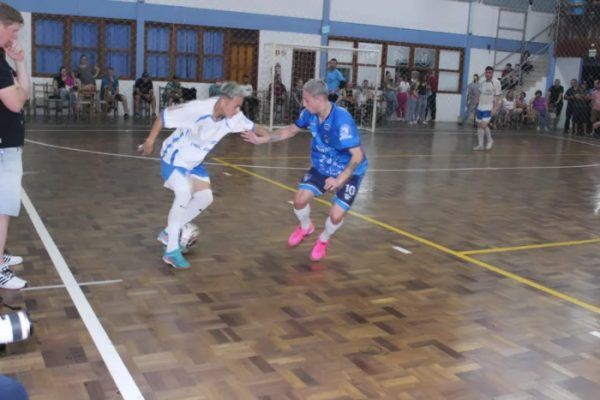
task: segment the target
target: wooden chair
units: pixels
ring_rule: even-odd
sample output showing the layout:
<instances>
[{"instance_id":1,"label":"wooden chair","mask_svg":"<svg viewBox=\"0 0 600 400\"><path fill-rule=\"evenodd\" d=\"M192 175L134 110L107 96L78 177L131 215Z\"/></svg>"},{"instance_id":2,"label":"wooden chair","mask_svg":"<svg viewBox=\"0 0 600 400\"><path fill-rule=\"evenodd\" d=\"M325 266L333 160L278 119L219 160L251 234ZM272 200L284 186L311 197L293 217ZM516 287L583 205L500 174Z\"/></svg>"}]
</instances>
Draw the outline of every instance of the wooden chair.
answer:
<instances>
[{"instance_id":1,"label":"wooden chair","mask_svg":"<svg viewBox=\"0 0 600 400\"><path fill-rule=\"evenodd\" d=\"M82 118L82 115L87 115L90 120L94 120L97 107L97 91L79 91L78 96L79 109L79 113L78 118Z\"/></svg>"},{"instance_id":2,"label":"wooden chair","mask_svg":"<svg viewBox=\"0 0 600 400\"><path fill-rule=\"evenodd\" d=\"M31 98L31 106L33 110L34 119L37 115L38 107L42 109L45 117L47 114L47 105L48 87L48 83L33 83L33 92Z\"/></svg>"}]
</instances>

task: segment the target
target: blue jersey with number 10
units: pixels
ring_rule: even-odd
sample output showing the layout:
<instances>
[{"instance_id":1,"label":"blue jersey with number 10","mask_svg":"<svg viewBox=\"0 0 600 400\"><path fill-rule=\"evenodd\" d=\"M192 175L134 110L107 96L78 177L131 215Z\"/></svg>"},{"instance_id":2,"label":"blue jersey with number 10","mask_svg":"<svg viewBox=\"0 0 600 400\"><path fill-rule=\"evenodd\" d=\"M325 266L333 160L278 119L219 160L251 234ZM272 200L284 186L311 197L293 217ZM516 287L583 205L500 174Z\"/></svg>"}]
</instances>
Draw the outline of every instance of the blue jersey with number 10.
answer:
<instances>
[{"instance_id":1,"label":"blue jersey with number 10","mask_svg":"<svg viewBox=\"0 0 600 400\"><path fill-rule=\"evenodd\" d=\"M363 160L354 171L353 175L363 176L368 166L367 160L361 145L360 134L353 119L348 111L331 103L332 107L331 111L327 118L320 124L318 115L312 114L306 109L303 110L295 123L298 127L303 129L308 128L311 132L313 138L312 142L311 159L313 167L325 176L336 177L345 169L351 158L350 148L360 147L363 152Z\"/></svg>"}]
</instances>

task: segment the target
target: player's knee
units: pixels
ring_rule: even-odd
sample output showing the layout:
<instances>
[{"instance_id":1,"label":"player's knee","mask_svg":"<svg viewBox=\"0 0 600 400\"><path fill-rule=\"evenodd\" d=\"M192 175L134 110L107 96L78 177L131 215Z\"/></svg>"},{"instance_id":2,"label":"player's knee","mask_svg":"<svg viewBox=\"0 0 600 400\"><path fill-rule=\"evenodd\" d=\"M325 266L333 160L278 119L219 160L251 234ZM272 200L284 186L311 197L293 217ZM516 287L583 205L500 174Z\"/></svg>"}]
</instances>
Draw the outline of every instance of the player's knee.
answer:
<instances>
[{"instance_id":1,"label":"player's knee","mask_svg":"<svg viewBox=\"0 0 600 400\"><path fill-rule=\"evenodd\" d=\"M336 207L330 211L329 217L333 223L337 225L337 224L341 223L344 218L346 212L339 208Z\"/></svg>"},{"instance_id":2,"label":"player's knee","mask_svg":"<svg viewBox=\"0 0 600 400\"><path fill-rule=\"evenodd\" d=\"M205 190L201 190L194 193L194 197L197 198L201 199L202 203L204 204L203 209L205 209L213 203L214 199L213 193L211 189L203 189Z\"/></svg>"},{"instance_id":3,"label":"player's knee","mask_svg":"<svg viewBox=\"0 0 600 400\"><path fill-rule=\"evenodd\" d=\"M192 194L191 189L183 187L179 187L181 188L177 188L174 190L175 196L175 201L182 206L183 206L187 205L192 198Z\"/></svg>"}]
</instances>

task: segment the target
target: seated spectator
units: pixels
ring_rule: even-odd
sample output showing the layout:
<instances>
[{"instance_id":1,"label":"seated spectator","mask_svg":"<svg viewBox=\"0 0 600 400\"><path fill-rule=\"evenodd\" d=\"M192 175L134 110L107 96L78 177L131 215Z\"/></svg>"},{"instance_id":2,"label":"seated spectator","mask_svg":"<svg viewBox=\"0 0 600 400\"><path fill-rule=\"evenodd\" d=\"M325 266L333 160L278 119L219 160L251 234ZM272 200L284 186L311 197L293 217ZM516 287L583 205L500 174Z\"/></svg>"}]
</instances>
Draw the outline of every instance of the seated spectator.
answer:
<instances>
[{"instance_id":1,"label":"seated spectator","mask_svg":"<svg viewBox=\"0 0 600 400\"><path fill-rule=\"evenodd\" d=\"M499 125L505 126L505 125L509 124L509 125L516 121L516 102L514 98L514 94L512 90L508 90L505 96L502 100L502 105L498 117Z\"/></svg>"},{"instance_id":2,"label":"seated spectator","mask_svg":"<svg viewBox=\"0 0 600 400\"><path fill-rule=\"evenodd\" d=\"M356 100L353 94L354 90L353 89L354 86L352 82L348 82L345 87L340 90L340 97L337 102L338 105L344 108L346 108L351 115L354 115L356 106Z\"/></svg>"},{"instance_id":3,"label":"seated spectator","mask_svg":"<svg viewBox=\"0 0 600 400\"><path fill-rule=\"evenodd\" d=\"M500 79L502 87L503 90L509 87L509 86L512 82L513 69L511 63L507 63L501 74L501 78Z\"/></svg>"},{"instance_id":4,"label":"seated spectator","mask_svg":"<svg viewBox=\"0 0 600 400\"><path fill-rule=\"evenodd\" d=\"M102 79L101 90L100 94L101 100L105 100L108 106L106 111L109 112L114 108L118 110L118 102L121 102L123 104L124 114L124 119L128 119L129 117L128 103L126 97L119 93L119 82L118 78L114 75L114 70L111 66L107 71L107 75Z\"/></svg>"},{"instance_id":5,"label":"seated spectator","mask_svg":"<svg viewBox=\"0 0 600 400\"><path fill-rule=\"evenodd\" d=\"M258 99L254 94L254 90L252 84L250 83L250 79L248 75L243 75L243 81L241 86L244 91L244 102L242 105L242 109L247 118L255 121L259 103Z\"/></svg>"},{"instance_id":6,"label":"seated spectator","mask_svg":"<svg viewBox=\"0 0 600 400\"><path fill-rule=\"evenodd\" d=\"M358 108L357 115L360 118L356 121L360 123L358 124L364 125L369 122L369 117L371 117L369 110L373 108L374 94L374 90L370 87L369 82L366 78L362 83L362 85L357 87L353 96L356 102L356 107Z\"/></svg>"},{"instance_id":7,"label":"seated spectator","mask_svg":"<svg viewBox=\"0 0 600 400\"><path fill-rule=\"evenodd\" d=\"M533 66L530 61L531 53L527 50L522 53L520 65L521 69L522 72L527 73L533 70Z\"/></svg>"},{"instance_id":8,"label":"seated spectator","mask_svg":"<svg viewBox=\"0 0 600 400\"><path fill-rule=\"evenodd\" d=\"M77 90L75 78L72 73L68 73L67 69L63 66L61 66L58 74L53 79L53 95L49 96L52 98L59 99L64 102L68 102L69 107L77 107ZM62 107L57 106L57 111L62 111Z\"/></svg>"},{"instance_id":9,"label":"seated spectator","mask_svg":"<svg viewBox=\"0 0 600 400\"><path fill-rule=\"evenodd\" d=\"M153 88L153 83L149 76L148 72L144 72L141 77L137 79L134 85L134 101L135 105L134 114L135 118L141 118L140 109L140 101L143 101L149 104L151 108L152 117L156 117L156 103Z\"/></svg>"},{"instance_id":10,"label":"seated spectator","mask_svg":"<svg viewBox=\"0 0 600 400\"><path fill-rule=\"evenodd\" d=\"M299 78L295 83L291 90L290 99L290 111L292 119L293 120L297 119L298 116L303 107L303 101L302 103L303 93L303 81Z\"/></svg>"},{"instance_id":11,"label":"seated spectator","mask_svg":"<svg viewBox=\"0 0 600 400\"><path fill-rule=\"evenodd\" d=\"M163 100L165 104L169 107L174 104L178 104L182 102L182 95L183 93L181 84L178 77L174 74L170 82L168 82L165 88L165 92L163 94Z\"/></svg>"},{"instance_id":12,"label":"seated spectator","mask_svg":"<svg viewBox=\"0 0 600 400\"><path fill-rule=\"evenodd\" d=\"M220 81L216 81L216 82L209 86L209 97L215 97L220 95L221 93L220 89L222 84L222 82Z\"/></svg>"},{"instance_id":13,"label":"seated spectator","mask_svg":"<svg viewBox=\"0 0 600 400\"><path fill-rule=\"evenodd\" d=\"M528 107L526 99L526 93L522 91L519 95L519 96L515 102L515 109L516 119L518 124L522 124L523 118L526 114L527 113Z\"/></svg>"},{"instance_id":14,"label":"seated spectator","mask_svg":"<svg viewBox=\"0 0 600 400\"><path fill-rule=\"evenodd\" d=\"M287 95L287 90L286 86L282 82L281 78L278 74L275 78L275 83L273 87L270 83L268 90L269 98L273 92L275 99L275 106L281 108L285 106Z\"/></svg>"},{"instance_id":15,"label":"seated spectator","mask_svg":"<svg viewBox=\"0 0 600 400\"><path fill-rule=\"evenodd\" d=\"M88 63L88 58L85 54L80 57L79 65L75 71L75 77L80 80L81 84L80 91L95 92L96 90L96 84L95 79L99 74L100 70L97 66L93 66Z\"/></svg>"},{"instance_id":16,"label":"seated spectator","mask_svg":"<svg viewBox=\"0 0 600 400\"><path fill-rule=\"evenodd\" d=\"M537 125L536 129L539 131L543 127L545 131L548 131L547 112L546 103L546 98L544 98L541 90L537 90L535 93L535 96L530 105L532 110L536 113L537 117Z\"/></svg>"}]
</instances>

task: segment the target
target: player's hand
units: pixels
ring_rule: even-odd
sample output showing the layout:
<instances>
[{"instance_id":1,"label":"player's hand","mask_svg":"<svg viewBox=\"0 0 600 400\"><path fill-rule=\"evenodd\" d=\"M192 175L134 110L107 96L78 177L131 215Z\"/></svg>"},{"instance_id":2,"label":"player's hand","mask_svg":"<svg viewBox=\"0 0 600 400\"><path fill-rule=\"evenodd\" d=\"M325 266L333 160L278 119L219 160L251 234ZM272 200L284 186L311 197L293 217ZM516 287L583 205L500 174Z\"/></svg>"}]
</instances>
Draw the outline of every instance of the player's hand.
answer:
<instances>
[{"instance_id":1,"label":"player's hand","mask_svg":"<svg viewBox=\"0 0 600 400\"><path fill-rule=\"evenodd\" d=\"M245 131L241 133L241 135L244 141L257 145L268 143L270 139L270 137L266 136L261 136L257 135L254 131Z\"/></svg>"},{"instance_id":2,"label":"player's hand","mask_svg":"<svg viewBox=\"0 0 600 400\"><path fill-rule=\"evenodd\" d=\"M25 55L24 51L18 43L14 42L5 47L4 49L6 54L7 55L15 61L20 62L24 61Z\"/></svg>"},{"instance_id":3,"label":"player's hand","mask_svg":"<svg viewBox=\"0 0 600 400\"><path fill-rule=\"evenodd\" d=\"M331 192L335 192L345 183L338 178L328 177L325 182L324 189Z\"/></svg>"},{"instance_id":4,"label":"player's hand","mask_svg":"<svg viewBox=\"0 0 600 400\"><path fill-rule=\"evenodd\" d=\"M152 154L154 150L154 143L148 140L147 139L144 143L138 146L138 152L145 156L148 156Z\"/></svg>"}]
</instances>

